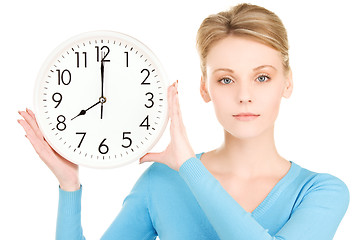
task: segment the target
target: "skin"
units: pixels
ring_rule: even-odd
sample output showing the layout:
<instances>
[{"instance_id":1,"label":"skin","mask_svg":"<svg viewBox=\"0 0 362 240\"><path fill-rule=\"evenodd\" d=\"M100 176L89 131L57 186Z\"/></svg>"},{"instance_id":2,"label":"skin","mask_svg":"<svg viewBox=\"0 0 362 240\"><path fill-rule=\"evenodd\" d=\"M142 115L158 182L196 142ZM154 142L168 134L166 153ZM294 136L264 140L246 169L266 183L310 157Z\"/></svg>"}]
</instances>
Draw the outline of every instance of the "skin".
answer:
<instances>
[{"instance_id":1,"label":"skin","mask_svg":"<svg viewBox=\"0 0 362 240\"><path fill-rule=\"evenodd\" d=\"M276 184L290 169L291 163L278 154L274 140L274 124L278 114L282 97L289 98L292 92L293 84L291 71L284 71L281 54L277 51L270 47L250 38L229 36L213 44L206 58L206 76L201 77L200 92L205 102L212 102L218 120L224 129L224 141L220 147L202 155L201 161L205 166L219 181L226 190L246 211L251 212L261 203ZM241 121L232 116L242 112L249 112L261 115L252 121Z\"/></svg>"},{"instance_id":2,"label":"skin","mask_svg":"<svg viewBox=\"0 0 362 240\"><path fill-rule=\"evenodd\" d=\"M19 111L19 113L23 119L18 119L18 123L23 127L26 133L26 136L41 159L48 167L51 170L58 180L61 188L66 191L74 191L80 189L79 171L78 165L74 164L62 157L55 151L51 147L46 141L39 128L34 114L30 109L26 109L26 111ZM184 162L191 157L195 157L195 154L191 147L186 135L185 128L183 124L179 105L177 87L178 82L174 82L168 89L169 115L171 122L170 127L171 141L167 148L162 153L149 153L140 159L140 163L147 161L156 161L167 165L174 170L178 171L183 162Z\"/></svg>"},{"instance_id":3,"label":"skin","mask_svg":"<svg viewBox=\"0 0 362 240\"><path fill-rule=\"evenodd\" d=\"M289 98L292 92L293 84L291 71L284 71L281 54L272 48L250 38L229 36L213 44L206 59L206 76L201 77L200 92L202 97L206 103L212 102L218 120L224 129L224 141L220 147L202 155L201 161L205 166L219 181L225 189L246 211L250 212L259 205L275 185L290 169L290 162L280 156L276 149L274 139L274 124L278 114L282 97ZM171 139L170 143L164 151L159 153L148 153L140 159L140 163L147 162L160 162L177 171L184 162L195 155L187 137L180 110L177 88L178 81L168 87L169 116L171 121L170 128ZM73 191L79 189L78 166L71 163L57 154L44 139L37 125L34 114L28 109L18 113L24 118L17 120L26 132L27 137L40 157L57 178L62 189L68 191ZM249 121L239 121L232 116L241 112L250 112L261 115L256 119Z\"/></svg>"},{"instance_id":4,"label":"skin","mask_svg":"<svg viewBox=\"0 0 362 240\"><path fill-rule=\"evenodd\" d=\"M44 162L57 178L62 189L68 191L74 191L80 188L80 184L78 174L79 170L78 166L72 163L61 156L55 151L49 145L44 138L38 126L34 113L30 109L26 109L26 111L18 111L23 118L17 120L19 124L23 127L26 133L25 138L26 136L39 156L42 161Z\"/></svg>"},{"instance_id":5,"label":"skin","mask_svg":"<svg viewBox=\"0 0 362 240\"><path fill-rule=\"evenodd\" d=\"M215 44L210 50L206 60L206 76L201 79L200 92L205 102L212 102L218 120L224 129L224 144L212 152L213 158L209 163L215 172L222 174L229 174L247 178L268 174L275 171L275 167L285 163L276 150L274 139L274 124L278 114L282 97L289 98L292 92L293 85L291 72L285 72L282 63L281 54L276 50L255 40L243 37L229 36ZM257 119L250 121L239 121L232 116L241 112L250 112L261 115Z\"/></svg>"}]
</instances>

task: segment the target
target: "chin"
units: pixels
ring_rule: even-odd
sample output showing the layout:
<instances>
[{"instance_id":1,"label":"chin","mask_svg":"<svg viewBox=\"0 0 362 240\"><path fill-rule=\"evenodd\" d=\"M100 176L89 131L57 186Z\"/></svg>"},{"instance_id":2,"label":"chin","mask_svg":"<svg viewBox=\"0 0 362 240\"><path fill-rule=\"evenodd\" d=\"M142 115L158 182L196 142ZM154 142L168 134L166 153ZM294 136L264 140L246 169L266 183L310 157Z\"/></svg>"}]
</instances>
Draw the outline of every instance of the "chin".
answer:
<instances>
[{"instance_id":1,"label":"chin","mask_svg":"<svg viewBox=\"0 0 362 240\"><path fill-rule=\"evenodd\" d=\"M273 133L274 125L273 123L271 126L266 126L261 124L239 125L232 124L232 125L227 126L223 125L225 134L227 134L231 135L235 138L242 140L245 140L255 138L262 135L267 132L272 131Z\"/></svg>"},{"instance_id":2,"label":"chin","mask_svg":"<svg viewBox=\"0 0 362 240\"><path fill-rule=\"evenodd\" d=\"M225 133L233 136L233 137L241 140L245 140L254 138L260 135L260 133L256 131L252 130L242 130L238 131L234 130L233 131L229 131L226 129L224 129Z\"/></svg>"},{"instance_id":3,"label":"chin","mask_svg":"<svg viewBox=\"0 0 362 240\"><path fill-rule=\"evenodd\" d=\"M224 134L232 135L233 137L241 140L254 138L262 135L266 133L271 131L273 134L274 128L274 123L278 114L274 114L271 116L268 114L264 114L253 120L249 121L241 121L237 120L233 117L227 118L223 115L216 114L218 120L224 130Z\"/></svg>"}]
</instances>

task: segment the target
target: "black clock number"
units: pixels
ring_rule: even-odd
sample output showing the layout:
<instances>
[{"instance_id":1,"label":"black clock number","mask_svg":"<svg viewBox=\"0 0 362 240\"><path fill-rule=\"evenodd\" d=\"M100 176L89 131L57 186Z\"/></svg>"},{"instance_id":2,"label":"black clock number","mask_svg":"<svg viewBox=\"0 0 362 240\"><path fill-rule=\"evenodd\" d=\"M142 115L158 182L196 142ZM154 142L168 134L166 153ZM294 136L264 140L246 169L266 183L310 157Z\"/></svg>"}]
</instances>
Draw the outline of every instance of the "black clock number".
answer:
<instances>
[{"instance_id":1,"label":"black clock number","mask_svg":"<svg viewBox=\"0 0 362 240\"><path fill-rule=\"evenodd\" d=\"M86 133L87 132L76 132L76 134L82 134L83 135L79 144L77 147L79 148L81 145L85 137Z\"/></svg>"},{"instance_id":2,"label":"black clock number","mask_svg":"<svg viewBox=\"0 0 362 240\"><path fill-rule=\"evenodd\" d=\"M147 73L147 75L141 84L142 85L151 85L149 84L151 83L147 82L146 81L150 75L150 73L148 69L144 69L140 72L142 73L146 71Z\"/></svg>"},{"instance_id":3,"label":"black clock number","mask_svg":"<svg viewBox=\"0 0 362 240\"><path fill-rule=\"evenodd\" d=\"M149 108L153 107L154 103L153 99L154 95L150 92L149 92L144 95L148 96L146 95L150 95L152 96L148 99L147 100L151 102L151 105L149 106L145 104L146 107Z\"/></svg>"},{"instance_id":4,"label":"black clock number","mask_svg":"<svg viewBox=\"0 0 362 240\"><path fill-rule=\"evenodd\" d=\"M103 46L100 48L99 46L95 46L95 47L97 50L97 62L102 61L103 62L111 62L109 61L111 60L107 59L106 58L108 55L110 51L109 47L107 46ZM104 55L103 58L102 56L100 61L100 51L104 51Z\"/></svg>"},{"instance_id":5,"label":"black clock number","mask_svg":"<svg viewBox=\"0 0 362 240\"><path fill-rule=\"evenodd\" d=\"M60 131L62 131L66 129L66 125L65 122L66 118L62 115L59 115L57 118L58 124L57 122L56 128Z\"/></svg>"},{"instance_id":6,"label":"black clock number","mask_svg":"<svg viewBox=\"0 0 362 240\"><path fill-rule=\"evenodd\" d=\"M61 83L65 85L69 85L71 81L71 72L67 69L66 69L62 71L58 69L56 70L58 73L58 85L61 85Z\"/></svg>"},{"instance_id":7,"label":"black clock number","mask_svg":"<svg viewBox=\"0 0 362 240\"><path fill-rule=\"evenodd\" d=\"M104 143L106 139L106 137L100 144L98 148L98 151L102 154L107 154L109 150L109 147L105 144Z\"/></svg>"},{"instance_id":8,"label":"black clock number","mask_svg":"<svg viewBox=\"0 0 362 240\"><path fill-rule=\"evenodd\" d=\"M79 52L75 52L77 59L77 68L81 67L80 66L80 54ZM84 56L84 67L87 68L87 52L82 52L82 53Z\"/></svg>"},{"instance_id":9,"label":"black clock number","mask_svg":"<svg viewBox=\"0 0 362 240\"><path fill-rule=\"evenodd\" d=\"M139 126L140 127L146 127L148 131L150 126L149 123L149 115L147 115L147 116Z\"/></svg>"},{"instance_id":10,"label":"black clock number","mask_svg":"<svg viewBox=\"0 0 362 240\"><path fill-rule=\"evenodd\" d=\"M127 145L123 145L122 143L122 147L127 148L131 146L132 144L132 139L128 137L124 136L127 134L131 134L131 132L123 132L123 140L129 140L129 144Z\"/></svg>"},{"instance_id":11,"label":"black clock number","mask_svg":"<svg viewBox=\"0 0 362 240\"><path fill-rule=\"evenodd\" d=\"M129 63L128 60L128 52L126 51L124 52L126 56L126 67L130 66L127 64Z\"/></svg>"},{"instance_id":12,"label":"black clock number","mask_svg":"<svg viewBox=\"0 0 362 240\"><path fill-rule=\"evenodd\" d=\"M62 100L62 95L59 93L57 92L52 95L52 100L58 104L54 107L56 108L58 107Z\"/></svg>"}]
</instances>

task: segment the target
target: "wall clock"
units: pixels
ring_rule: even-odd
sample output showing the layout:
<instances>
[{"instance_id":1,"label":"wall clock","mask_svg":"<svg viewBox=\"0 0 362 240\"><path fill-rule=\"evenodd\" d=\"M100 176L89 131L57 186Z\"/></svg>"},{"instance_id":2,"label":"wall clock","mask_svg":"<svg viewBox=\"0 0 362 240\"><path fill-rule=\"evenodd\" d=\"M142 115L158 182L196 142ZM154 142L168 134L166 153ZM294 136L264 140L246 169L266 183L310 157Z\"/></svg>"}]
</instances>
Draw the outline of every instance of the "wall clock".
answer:
<instances>
[{"instance_id":1,"label":"wall clock","mask_svg":"<svg viewBox=\"0 0 362 240\"><path fill-rule=\"evenodd\" d=\"M163 133L168 123L167 98L168 82L160 62L152 51L141 42L130 36L121 33L109 31L94 31L81 34L71 38L63 43L51 53L42 66L35 84L34 99L34 109L38 124L45 138L52 148L68 160L80 165L97 168L108 168L121 166L137 160L151 150Z\"/></svg>"}]
</instances>

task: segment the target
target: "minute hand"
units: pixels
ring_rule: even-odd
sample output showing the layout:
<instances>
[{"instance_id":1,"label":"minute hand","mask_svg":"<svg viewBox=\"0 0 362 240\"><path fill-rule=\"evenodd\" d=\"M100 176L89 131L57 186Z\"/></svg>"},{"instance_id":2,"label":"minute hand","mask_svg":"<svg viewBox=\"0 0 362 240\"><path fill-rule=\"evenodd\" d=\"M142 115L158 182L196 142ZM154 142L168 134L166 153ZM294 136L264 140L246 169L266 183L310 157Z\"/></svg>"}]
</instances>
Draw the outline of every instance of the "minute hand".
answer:
<instances>
[{"instance_id":1,"label":"minute hand","mask_svg":"<svg viewBox=\"0 0 362 240\"><path fill-rule=\"evenodd\" d=\"M104 63L102 59L101 64L101 95L100 99L101 103L101 117L100 117L102 120L103 116L103 104L106 100L106 98L104 96Z\"/></svg>"},{"instance_id":2,"label":"minute hand","mask_svg":"<svg viewBox=\"0 0 362 240\"><path fill-rule=\"evenodd\" d=\"M104 63L105 62L101 61L101 97L104 98Z\"/></svg>"}]
</instances>

